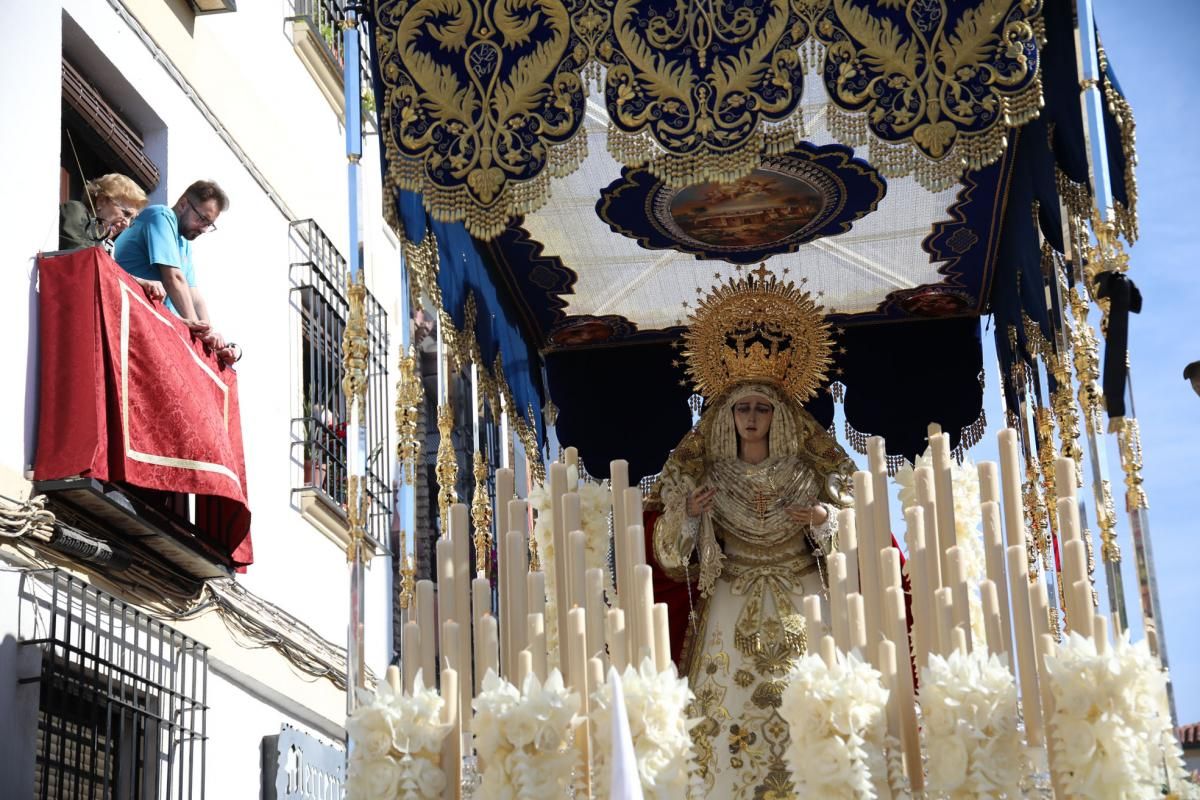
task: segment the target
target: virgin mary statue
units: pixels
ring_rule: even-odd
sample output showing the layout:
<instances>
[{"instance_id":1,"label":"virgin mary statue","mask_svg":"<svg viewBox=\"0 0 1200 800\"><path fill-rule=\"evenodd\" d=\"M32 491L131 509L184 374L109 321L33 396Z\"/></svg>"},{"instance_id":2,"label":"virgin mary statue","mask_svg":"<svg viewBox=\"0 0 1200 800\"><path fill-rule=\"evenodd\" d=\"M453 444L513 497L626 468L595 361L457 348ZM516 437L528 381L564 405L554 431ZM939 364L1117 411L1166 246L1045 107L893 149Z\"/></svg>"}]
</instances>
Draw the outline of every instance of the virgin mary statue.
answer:
<instances>
[{"instance_id":1,"label":"virgin mary statue","mask_svg":"<svg viewBox=\"0 0 1200 800\"><path fill-rule=\"evenodd\" d=\"M706 401L701 420L672 453L648 502L662 509L653 531L654 558L670 577L697 585L679 670L688 675L696 700L690 716L702 719L692 732L708 796L752 800L795 796L784 756L790 735L779 708L784 679L792 661L805 652L808 634L802 612L805 595L825 596L824 557L835 545L837 508L846 504L854 464L831 436L800 405L823 384L832 346L821 309L790 282L782 283L762 269L717 287L691 316L685 339L689 374Z\"/></svg>"}]
</instances>

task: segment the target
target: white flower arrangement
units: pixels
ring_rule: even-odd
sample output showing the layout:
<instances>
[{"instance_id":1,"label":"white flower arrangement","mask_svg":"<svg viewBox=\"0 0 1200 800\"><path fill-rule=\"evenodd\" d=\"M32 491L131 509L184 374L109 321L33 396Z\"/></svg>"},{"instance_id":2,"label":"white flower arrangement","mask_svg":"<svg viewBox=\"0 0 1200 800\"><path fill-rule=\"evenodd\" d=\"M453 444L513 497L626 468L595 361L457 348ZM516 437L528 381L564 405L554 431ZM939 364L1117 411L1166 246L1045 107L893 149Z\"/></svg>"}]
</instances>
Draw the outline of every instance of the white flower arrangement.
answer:
<instances>
[{"instance_id":1,"label":"white flower arrangement","mask_svg":"<svg viewBox=\"0 0 1200 800\"><path fill-rule=\"evenodd\" d=\"M927 792L929 797L967 800L975 798L1020 797L1023 768L1023 753L1018 724L1017 690L1012 674L998 657L977 649L967 656L956 650L947 658L931 654L928 665L921 673L921 704L923 720L923 751L928 754Z\"/></svg>"},{"instance_id":2,"label":"white flower arrangement","mask_svg":"<svg viewBox=\"0 0 1200 800\"><path fill-rule=\"evenodd\" d=\"M537 513L533 533L545 579L546 607L544 623L546 636L549 667L558 666L558 645L555 559L556 551L553 537L552 499L548 486L543 485L533 488L526 500ZM577 468L568 466L568 487L578 487L581 509L581 527L585 535L585 563L587 569L600 568L605 572L604 586L612 587L609 569L609 553L611 538L609 531L610 492L600 484L587 482L579 483Z\"/></svg>"},{"instance_id":3,"label":"white flower arrangement","mask_svg":"<svg viewBox=\"0 0 1200 800\"><path fill-rule=\"evenodd\" d=\"M473 701L475 745L481 768L482 779L477 796L484 799L521 797L538 798L565 797L579 755L573 748L574 721L580 707L580 696L565 690L560 672L553 670L542 685L532 673L527 677L521 691L489 670L482 683L482 691Z\"/></svg>"},{"instance_id":4,"label":"white flower arrangement","mask_svg":"<svg viewBox=\"0 0 1200 800\"><path fill-rule=\"evenodd\" d=\"M839 653L832 668L818 655L806 655L797 660L787 677L787 684L782 694L780 711L790 728L790 742L785 755L793 775L797 796L854 799L876 797L875 780L887 774L885 752L887 690L883 687L880 673L853 653L846 655Z\"/></svg>"},{"instance_id":5,"label":"white flower arrangement","mask_svg":"<svg viewBox=\"0 0 1200 800\"><path fill-rule=\"evenodd\" d=\"M1196 784L1187 780L1179 744L1175 738L1166 704L1166 675L1143 641L1131 645L1126 633L1102 655L1097 653L1093 641L1072 632L1047 662L1047 679L1055 700L1050 730L1054 769L1067 795L1100 798L1143 798L1168 795L1180 798L1200 797Z\"/></svg>"},{"instance_id":6,"label":"white flower arrangement","mask_svg":"<svg viewBox=\"0 0 1200 800\"><path fill-rule=\"evenodd\" d=\"M380 682L375 693L363 691L359 693L360 705L348 718L346 728L351 743L346 796L351 800L390 800L397 797L430 799L440 797L446 785L446 776L440 765L441 743L451 728L442 722L443 700L435 689L425 688L419 671L414 684L419 687L410 696L397 692L386 682Z\"/></svg>"},{"instance_id":7,"label":"white flower arrangement","mask_svg":"<svg viewBox=\"0 0 1200 800\"><path fill-rule=\"evenodd\" d=\"M952 490L954 502L955 540L961 552L967 584L972 636L976 641L986 641L986 633L979 584L986 579L986 564L982 531L982 515L977 466L967 458L961 464L951 461ZM898 499L902 509L916 505L915 468L934 466L928 448L912 466L905 464L897 472L894 479L899 488ZM912 541L905 541L908 552L912 551ZM907 576L907 563L904 570Z\"/></svg>"},{"instance_id":8,"label":"white flower arrangement","mask_svg":"<svg viewBox=\"0 0 1200 800\"><path fill-rule=\"evenodd\" d=\"M623 693L640 780L646 800L677 800L691 796L691 789L696 782L695 757L690 730L700 720L687 718L686 709L694 697L685 678L679 677L673 664L666 671L658 672L650 658L645 658L638 670L629 664L621 678ZM612 770L612 737L613 693L611 684L607 682L594 691L591 698L591 710L593 770L593 797L608 797Z\"/></svg>"}]
</instances>

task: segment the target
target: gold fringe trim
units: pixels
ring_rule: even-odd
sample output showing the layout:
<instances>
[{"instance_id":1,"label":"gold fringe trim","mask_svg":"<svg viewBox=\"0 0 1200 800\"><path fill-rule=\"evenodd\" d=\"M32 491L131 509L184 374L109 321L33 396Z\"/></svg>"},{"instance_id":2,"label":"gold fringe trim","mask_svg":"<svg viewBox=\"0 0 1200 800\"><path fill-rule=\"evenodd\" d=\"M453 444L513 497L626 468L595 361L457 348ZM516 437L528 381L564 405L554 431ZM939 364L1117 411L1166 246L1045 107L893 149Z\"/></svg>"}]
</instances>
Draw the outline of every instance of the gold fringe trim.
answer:
<instances>
[{"instance_id":1,"label":"gold fringe trim","mask_svg":"<svg viewBox=\"0 0 1200 800\"><path fill-rule=\"evenodd\" d=\"M503 371L502 354L498 353L490 368L482 359L481 351L473 332L477 309L473 294L469 294L464 306L464 328L458 330L445 306L441 290L437 283L438 253L436 235L428 229L420 245L412 244L399 229L402 251L409 269L410 284L418 301L413 307L419 307L421 296L427 297L437 311L443 334L444 345L456 370L464 370L471 362L479 366L480 393L497 415L501 396L510 412L510 423L527 454L532 475L538 482L544 481L545 467L537 442L536 413L531 404L523 413L518 408Z\"/></svg>"},{"instance_id":2,"label":"gold fringe trim","mask_svg":"<svg viewBox=\"0 0 1200 800\"><path fill-rule=\"evenodd\" d=\"M1137 162L1136 143L1136 123L1132 109L1126 98L1119 94L1107 78L1108 62L1105 50L1098 42L1098 57L1105 99L1110 113L1113 117L1120 132L1122 149L1124 157L1124 180L1128 202L1128 206L1114 200L1117 232L1131 245L1137 240L1139 233L1137 210L1138 192L1135 171Z\"/></svg>"}]
</instances>

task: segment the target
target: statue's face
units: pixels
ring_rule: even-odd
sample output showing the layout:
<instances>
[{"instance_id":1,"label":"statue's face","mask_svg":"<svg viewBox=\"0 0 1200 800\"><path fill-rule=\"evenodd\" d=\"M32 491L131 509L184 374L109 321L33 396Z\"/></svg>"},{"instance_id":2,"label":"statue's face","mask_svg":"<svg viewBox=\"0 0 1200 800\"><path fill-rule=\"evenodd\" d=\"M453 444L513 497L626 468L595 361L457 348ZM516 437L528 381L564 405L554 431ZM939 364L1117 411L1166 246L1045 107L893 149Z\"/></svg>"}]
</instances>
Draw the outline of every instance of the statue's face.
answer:
<instances>
[{"instance_id":1,"label":"statue's face","mask_svg":"<svg viewBox=\"0 0 1200 800\"><path fill-rule=\"evenodd\" d=\"M740 440L743 444L757 442L766 440L769 434L774 412L774 407L770 400L764 396L757 394L750 394L739 399L733 406L735 427Z\"/></svg>"}]
</instances>

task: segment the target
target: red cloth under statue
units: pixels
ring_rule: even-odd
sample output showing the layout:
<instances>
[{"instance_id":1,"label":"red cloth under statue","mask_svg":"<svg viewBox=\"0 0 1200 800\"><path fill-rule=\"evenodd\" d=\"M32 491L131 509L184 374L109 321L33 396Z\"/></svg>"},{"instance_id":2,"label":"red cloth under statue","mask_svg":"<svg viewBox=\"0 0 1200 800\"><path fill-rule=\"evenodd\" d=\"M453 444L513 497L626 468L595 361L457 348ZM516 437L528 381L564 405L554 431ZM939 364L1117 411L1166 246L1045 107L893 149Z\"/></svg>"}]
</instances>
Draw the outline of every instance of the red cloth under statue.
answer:
<instances>
[{"instance_id":1,"label":"red cloth under statue","mask_svg":"<svg viewBox=\"0 0 1200 800\"><path fill-rule=\"evenodd\" d=\"M35 480L87 476L154 490L193 494L210 502L197 502L197 524L211 545L227 555L232 565L240 568L253 562L236 371L222 365L193 339L179 317L147 299L141 288L99 247L39 259L40 396Z\"/></svg>"}]
</instances>

